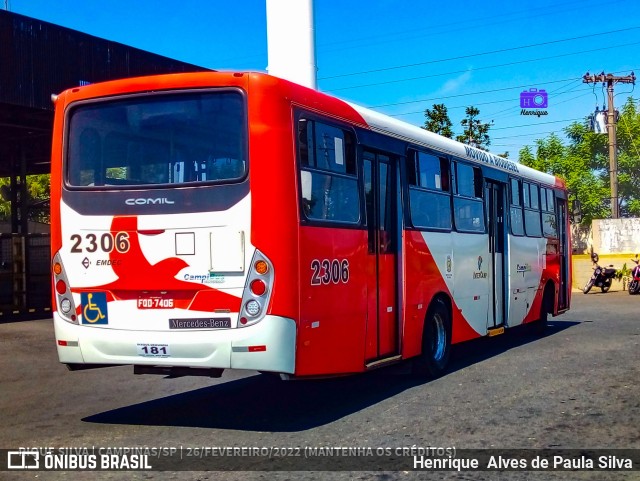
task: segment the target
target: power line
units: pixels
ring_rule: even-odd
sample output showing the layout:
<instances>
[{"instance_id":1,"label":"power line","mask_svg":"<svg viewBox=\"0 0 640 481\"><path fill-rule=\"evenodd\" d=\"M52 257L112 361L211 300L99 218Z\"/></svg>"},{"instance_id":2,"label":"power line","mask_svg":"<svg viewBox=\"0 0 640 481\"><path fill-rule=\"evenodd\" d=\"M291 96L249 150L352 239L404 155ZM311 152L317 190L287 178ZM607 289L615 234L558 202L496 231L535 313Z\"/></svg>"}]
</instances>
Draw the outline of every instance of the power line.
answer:
<instances>
[{"instance_id":1,"label":"power line","mask_svg":"<svg viewBox=\"0 0 640 481\"><path fill-rule=\"evenodd\" d=\"M534 136L538 137L543 136L550 134L558 134L565 135L562 130L552 130L548 131L532 133L512 135L504 137L492 137L492 141L494 140L512 139L513 138ZM492 142L492 146L518 146L522 144L495 144ZM640 101L640 99L632 97L636 101ZM637 153L637 148L634 141L634 147L636 147L636 151ZM620 117L624 120L624 117ZM629 136L631 133L629 130ZM538 125L543 125L541 124L535 124ZM497 128L493 130L498 130Z\"/></svg>"},{"instance_id":2,"label":"power line","mask_svg":"<svg viewBox=\"0 0 640 481\"><path fill-rule=\"evenodd\" d=\"M485 17L476 17L472 19L447 23L443 23L439 20L436 24L414 29L391 32L380 35L373 35L345 40L318 43L318 49L325 52L338 51L353 48L362 48L358 46L331 49L332 46L357 42L365 42L368 47L377 44L373 40L390 36L393 40L398 40L404 33L411 32L429 31L428 36L441 35L445 32L449 34L458 31L466 31L471 27L465 26L456 29L450 27L457 25L473 24L474 28L480 21L485 26L496 25L515 21L511 19L496 22L489 21L499 17L522 16L522 9ZM574 2L556 3L553 7L545 6L528 8L527 15L527 22L535 18L548 16L580 9L591 8L582 0ZM228 64L229 68L233 68L233 64L239 60L260 59L266 58L266 51L258 55L248 55L241 57L230 57L217 60L220 65ZM597 0L597 8L612 4L620 3L621 0L602 1ZM322 78L319 80L335 78L331 76ZM541 10L541 13L530 13L535 10ZM346 75L358 75L358 72ZM439 33L438 27L444 31Z\"/></svg>"},{"instance_id":3,"label":"power line","mask_svg":"<svg viewBox=\"0 0 640 481\"><path fill-rule=\"evenodd\" d=\"M509 139L519 137L537 136L547 134L549 134L561 132L561 130L551 130L553 131L548 131L535 133L523 134L512 135L505 137L493 137L492 140Z\"/></svg>"},{"instance_id":4,"label":"power line","mask_svg":"<svg viewBox=\"0 0 640 481\"><path fill-rule=\"evenodd\" d=\"M486 114L488 117L492 117L495 121L496 118L507 118L511 116L519 115L520 108L514 106L497 112ZM558 89L547 92L551 94L555 93L564 88L570 87L573 83L578 82L580 87L583 87L582 77L578 77L574 81L570 81L567 85L560 87ZM558 105L574 100L583 96L589 95L589 92L585 92L584 94L564 100L560 102L555 102L554 105ZM555 94L556 96L581 90L576 87L572 87L571 90ZM515 109L519 112L506 115L499 116L499 114L512 111ZM617 71L613 73L620 73L624 71ZM633 70L639 70L637 67Z\"/></svg>"},{"instance_id":5,"label":"power line","mask_svg":"<svg viewBox=\"0 0 640 481\"><path fill-rule=\"evenodd\" d=\"M539 43L501 49L496 50L440 59L382 68L365 71L354 72L325 77L321 77L317 80L325 80L350 76L367 74L413 67L469 58L513 51L547 45L560 43L588 38L633 30L640 29L640 26L639 26L591 34Z\"/></svg>"},{"instance_id":6,"label":"power line","mask_svg":"<svg viewBox=\"0 0 640 481\"><path fill-rule=\"evenodd\" d=\"M496 89L460 94L430 98L418 100L393 103L378 105L369 108L375 109L389 106L436 101L449 98L467 96L504 91L528 87L528 85L522 85L518 86ZM557 91L570 86L577 81L582 81L582 77L576 77L572 78L545 82L545 85L557 83L567 82L569 83L549 93L557 92ZM510 107L502 111L495 112L494 114L487 114L488 117L495 117L495 115L512 110L516 108L520 110L519 106L517 107ZM419 111L409 112L392 115L388 115L394 117L403 115L407 115L424 112L424 110ZM483 104L475 104L478 105L505 102L510 100L500 100L502 101L487 102ZM575 92L579 89L573 89L560 94ZM574 98L563 101L563 103L574 99L579 97L574 97ZM633 70L640 70L640 68L636 68ZM458 106L452 108L462 108ZM467 104L464 108L468 106Z\"/></svg>"},{"instance_id":7,"label":"power line","mask_svg":"<svg viewBox=\"0 0 640 481\"><path fill-rule=\"evenodd\" d=\"M524 60L516 61L470 69L466 69L407 78L362 84L325 90L327 92L333 92L352 89L391 84L411 81L444 76L490 69L512 66L527 63L552 59L577 55L599 51L612 49L616 49L640 44L640 42L632 42L632 43L603 47L575 52Z\"/></svg>"},{"instance_id":8,"label":"power line","mask_svg":"<svg viewBox=\"0 0 640 481\"><path fill-rule=\"evenodd\" d=\"M535 123L537 124L534 125L542 125L558 123L565 122L572 122L580 120L582 120L582 118L577 118L579 119L568 119L552 121ZM492 127L491 130L493 131L498 130L502 130L516 128L529 127L533 126L530 124L523 124L521 125L501 127Z\"/></svg>"},{"instance_id":9,"label":"power line","mask_svg":"<svg viewBox=\"0 0 640 481\"><path fill-rule=\"evenodd\" d=\"M516 116L520 116L520 107L519 106L515 107L510 107L507 109L491 114L490 112L487 116L492 117L493 120L498 119L505 119ZM559 102L553 102L554 107L573 100L589 95L588 91L581 94ZM577 88L557 95L562 95L566 93L571 93L579 90ZM512 111L517 108L517 113Z\"/></svg>"},{"instance_id":10,"label":"power line","mask_svg":"<svg viewBox=\"0 0 640 481\"><path fill-rule=\"evenodd\" d=\"M508 99L478 103L474 103L474 107L493 104L497 103L514 102L513 97ZM421 110L394 114L387 114L388 116L393 117L398 117L406 115L410 115L420 113L424 113L424 109ZM447 106L447 110L452 110L460 108L466 108L470 105L460 105L451 107Z\"/></svg>"},{"instance_id":11,"label":"power line","mask_svg":"<svg viewBox=\"0 0 640 481\"><path fill-rule=\"evenodd\" d=\"M392 80L336 88L325 90L327 92L334 92L344 90L390 84L424 79L463 73L470 71L477 71L516 65L526 63L552 59L587 53L636 45L640 44L640 42L634 42L630 43L581 51L531 59L517 61L494 65L454 71L415 77Z\"/></svg>"},{"instance_id":12,"label":"power line","mask_svg":"<svg viewBox=\"0 0 640 481\"><path fill-rule=\"evenodd\" d=\"M417 100L391 103L376 105L369 108L378 108L391 106L427 102L438 100L482 94L525 88L529 87L530 83L526 85L520 85L511 87L507 87L469 93L456 94L452 95L435 97ZM570 81L576 79L573 77L571 78L551 81L545 82L545 85Z\"/></svg>"},{"instance_id":13,"label":"power line","mask_svg":"<svg viewBox=\"0 0 640 481\"><path fill-rule=\"evenodd\" d=\"M510 147L523 147L523 144L515 143L493 143L492 141L491 146L492 148L497 147L509 148Z\"/></svg>"},{"instance_id":14,"label":"power line","mask_svg":"<svg viewBox=\"0 0 640 481\"><path fill-rule=\"evenodd\" d=\"M580 77L579 79L575 79L574 81L568 83L567 85L559 87L555 90L549 91L549 94L553 94L562 95L562 94L570 92L575 91L576 86L582 86L581 80L582 80ZM560 92L560 91L565 88L571 89L569 90L565 90L564 92Z\"/></svg>"},{"instance_id":15,"label":"power line","mask_svg":"<svg viewBox=\"0 0 640 481\"><path fill-rule=\"evenodd\" d=\"M452 29L451 26L471 24L475 26L481 23L482 25L487 26L514 21L509 19L493 22L489 21L500 17L521 16L523 11L520 9L514 11L502 13L484 17L474 17L470 19L444 23L439 18L436 24L429 24L425 27L389 32L382 34L365 36L353 39L336 41L319 44L321 48L349 43L366 42L371 46L371 40L379 39L389 37L396 40L405 34L402 40L406 40L406 34L420 32L428 31L429 34L411 38L427 37L441 34L437 31L437 27L449 33L469 28L465 26L458 29ZM556 3L553 9L546 6L528 8L527 15L528 20L542 16L557 15L560 13L575 10L576 8L561 9L556 7L563 7L575 5L577 4L579 9L584 9L587 2L582 0L572 2ZM608 4L621 2L619 0L615 0L607 2L603 2L601 0L597 1L598 7ZM531 13L536 10L543 10L539 13ZM346 47L342 49L357 48L355 47Z\"/></svg>"},{"instance_id":16,"label":"power line","mask_svg":"<svg viewBox=\"0 0 640 481\"><path fill-rule=\"evenodd\" d=\"M479 106L490 105L501 103L511 102L512 103L518 101L514 96L507 99L476 103L472 104L477 107ZM391 117L399 117L407 115L411 115L420 113L424 113L424 109L420 110L393 114L386 114ZM511 106L509 108L487 115L495 120L496 116L497 115L504 112L511 112L515 107ZM452 110L457 109L466 108L470 105L466 104L465 105L451 106L447 106L447 110ZM554 105L567 102L583 96L588 95L588 93L582 93L581 95L561 102L554 102ZM555 97L578 91L575 87L574 89L556 94ZM516 109L520 110L519 105ZM554 92L549 92L550 94Z\"/></svg>"},{"instance_id":17,"label":"power line","mask_svg":"<svg viewBox=\"0 0 640 481\"><path fill-rule=\"evenodd\" d=\"M611 217L615 219L619 218L618 189L618 174L616 125L617 123L614 104L614 85L617 83L630 83L635 85L635 76L633 72L629 75L625 76L618 76L611 73L607 74L603 73L591 75L587 72L583 77L583 82L587 83L607 83L608 104L607 119L609 162L609 167L611 198Z\"/></svg>"}]
</instances>

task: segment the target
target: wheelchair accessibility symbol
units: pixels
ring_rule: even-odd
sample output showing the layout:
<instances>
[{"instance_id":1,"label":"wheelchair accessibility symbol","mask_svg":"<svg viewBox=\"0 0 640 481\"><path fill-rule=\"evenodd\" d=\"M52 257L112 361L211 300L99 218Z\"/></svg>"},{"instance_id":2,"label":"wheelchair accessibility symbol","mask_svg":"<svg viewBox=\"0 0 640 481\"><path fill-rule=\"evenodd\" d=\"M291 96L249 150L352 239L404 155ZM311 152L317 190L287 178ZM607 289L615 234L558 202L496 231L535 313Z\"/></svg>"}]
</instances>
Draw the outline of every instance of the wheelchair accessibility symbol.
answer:
<instances>
[{"instance_id":1,"label":"wheelchair accessibility symbol","mask_svg":"<svg viewBox=\"0 0 640 481\"><path fill-rule=\"evenodd\" d=\"M101 324L105 325L108 324L107 302L106 297L106 293L102 292L91 292L87 293L81 293L82 317L82 324Z\"/></svg>"}]
</instances>

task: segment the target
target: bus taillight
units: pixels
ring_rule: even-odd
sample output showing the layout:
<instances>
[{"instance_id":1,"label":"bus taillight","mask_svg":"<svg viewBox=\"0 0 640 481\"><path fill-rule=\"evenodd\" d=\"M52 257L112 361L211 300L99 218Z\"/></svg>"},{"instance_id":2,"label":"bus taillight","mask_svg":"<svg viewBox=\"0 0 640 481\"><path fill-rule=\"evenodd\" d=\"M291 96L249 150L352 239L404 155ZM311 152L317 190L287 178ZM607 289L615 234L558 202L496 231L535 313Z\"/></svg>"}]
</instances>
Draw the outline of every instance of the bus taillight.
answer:
<instances>
[{"instance_id":1,"label":"bus taillight","mask_svg":"<svg viewBox=\"0 0 640 481\"><path fill-rule=\"evenodd\" d=\"M58 293L58 294L62 295L66 293L67 289L66 283L61 279L59 279L56 283L56 290Z\"/></svg>"},{"instance_id":2,"label":"bus taillight","mask_svg":"<svg viewBox=\"0 0 640 481\"><path fill-rule=\"evenodd\" d=\"M75 306L67 277L66 276L59 254L55 254L53 261L52 270L54 279L55 291L55 299L58 312L62 319L70 323L77 324L77 317L75 314Z\"/></svg>"},{"instance_id":3,"label":"bus taillight","mask_svg":"<svg viewBox=\"0 0 640 481\"><path fill-rule=\"evenodd\" d=\"M254 324L264 318L267 310L274 278L273 265L260 251L256 250L251 265L246 282L242 300L242 305L238 327L245 327Z\"/></svg>"},{"instance_id":4,"label":"bus taillight","mask_svg":"<svg viewBox=\"0 0 640 481\"><path fill-rule=\"evenodd\" d=\"M255 271L259 274L263 275L267 273L269 269L268 266L267 262L263 260L257 260L254 265Z\"/></svg>"},{"instance_id":5,"label":"bus taillight","mask_svg":"<svg viewBox=\"0 0 640 481\"><path fill-rule=\"evenodd\" d=\"M72 304L69 298L63 298L61 302L60 303L60 307L63 313L68 314L71 310Z\"/></svg>"},{"instance_id":6,"label":"bus taillight","mask_svg":"<svg viewBox=\"0 0 640 481\"><path fill-rule=\"evenodd\" d=\"M253 317L257 316L260 312L260 306L258 302L254 300L251 300L246 303L245 307L246 311L249 315Z\"/></svg>"},{"instance_id":7,"label":"bus taillight","mask_svg":"<svg viewBox=\"0 0 640 481\"><path fill-rule=\"evenodd\" d=\"M251 290L253 294L257 296L261 296L265 294L266 290L266 286L264 282L260 279L255 279L257 280L252 281L250 285Z\"/></svg>"}]
</instances>

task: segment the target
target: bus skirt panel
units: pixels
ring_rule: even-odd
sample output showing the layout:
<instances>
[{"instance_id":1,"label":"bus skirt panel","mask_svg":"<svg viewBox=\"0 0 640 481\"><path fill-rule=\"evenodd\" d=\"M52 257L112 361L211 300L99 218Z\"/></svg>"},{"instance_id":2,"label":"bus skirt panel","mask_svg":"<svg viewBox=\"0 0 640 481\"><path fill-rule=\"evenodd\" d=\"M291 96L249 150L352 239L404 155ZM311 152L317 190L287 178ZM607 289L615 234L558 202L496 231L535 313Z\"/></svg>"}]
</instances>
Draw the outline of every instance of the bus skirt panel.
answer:
<instances>
[{"instance_id":1,"label":"bus skirt panel","mask_svg":"<svg viewBox=\"0 0 640 481\"><path fill-rule=\"evenodd\" d=\"M257 370L293 374L295 369L296 323L290 318L268 315L257 324L243 328L208 330L195 329L171 332L119 330L72 324L61 319L58 313L54 313L54 326L60 362L67 364L108 364L169 366Z\"/></svg>"}]
</instances>

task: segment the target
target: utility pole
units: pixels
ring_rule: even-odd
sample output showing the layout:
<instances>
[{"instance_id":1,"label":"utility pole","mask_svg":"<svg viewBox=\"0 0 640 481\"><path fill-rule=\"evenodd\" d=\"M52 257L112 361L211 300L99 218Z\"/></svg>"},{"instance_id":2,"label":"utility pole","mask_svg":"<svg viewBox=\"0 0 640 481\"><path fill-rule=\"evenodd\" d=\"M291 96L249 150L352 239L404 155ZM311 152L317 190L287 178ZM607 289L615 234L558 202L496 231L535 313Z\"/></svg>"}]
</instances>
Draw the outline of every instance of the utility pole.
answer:
<instances>
[{"instance_id":1,"label":"utility pole","mask_svg":"<svg viewBox=\"0 0 640 481\"><path fill-rule=\"evenodd\" d=\"M583 77L583 83L594 83L599 82L606 83L608 95L608 106L607 125L609 144L609 166L611 197L611 217L615 219L619 218L618 191L617 172L618 168L617 159L617 147L616 122L614 104L614 96L613 92L615 83L630 83L635 85L635 76L633 72L627 76L616 76L612 74L605 74L604 71L599 74L590 74L587 72Z\"/></svg>"}]
</instances>

